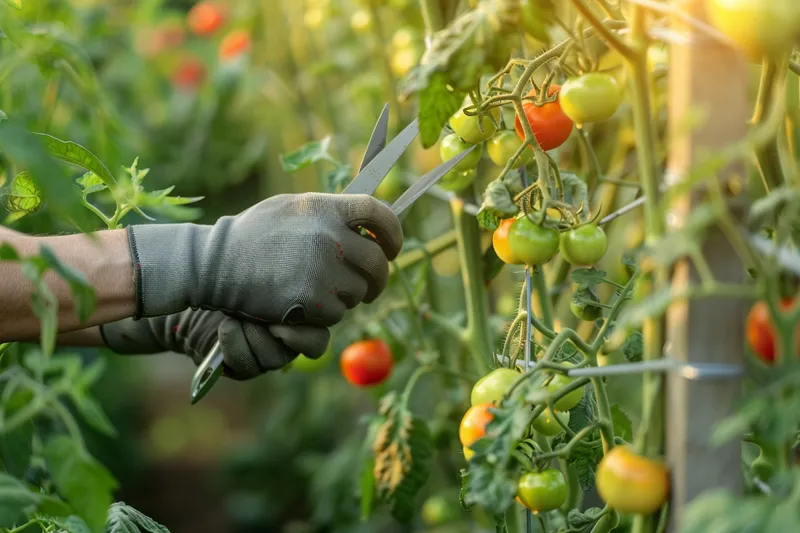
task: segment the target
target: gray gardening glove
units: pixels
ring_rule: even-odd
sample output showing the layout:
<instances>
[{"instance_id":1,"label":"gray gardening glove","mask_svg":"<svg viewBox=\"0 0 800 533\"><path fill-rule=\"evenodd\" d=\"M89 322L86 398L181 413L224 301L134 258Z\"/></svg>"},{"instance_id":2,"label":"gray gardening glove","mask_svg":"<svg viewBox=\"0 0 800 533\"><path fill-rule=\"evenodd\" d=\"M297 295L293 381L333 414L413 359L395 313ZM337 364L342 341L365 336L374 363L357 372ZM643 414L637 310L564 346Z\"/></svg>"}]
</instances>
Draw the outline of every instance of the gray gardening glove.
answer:
<instances>
[{"instance_id":1,"label":"gray gardening glove","mask_svg":"<svg viewBox=\"0 0 800 533\"><path fill-rule=\"evenodd\" d=\"M214 225L176 224L131 226L128 230L136 274L137 318L173 314L189 308L224 311L228 315L253 321L326 327L339 323L346 311L363 301L371 302L385 289L388 279L388 262L399 254L403 240L400 222L390 209L372 196L307 193L279 195L263 201L236 216L221 217ZM376 235L378 243L358 233L358 227L364 227Z\"/></svg>"},{"instance_id":2,"label":"gray gardening glove","mask_svg":"<svg viewBox=\"0 0 800 533\"><path fill-rule=\"evenodd\" d=\"M151 354L171 351L189 355L196 365L200 364L219 337L225 364L230 371L226 375L238 380L250 379L269 371L279 369L291 362L300 353L311 358L318 358L325 352L330 336L327 328L302 325L296 326L274 325L268 327L228 317L220 312L189 309L172 315L138 320L126 319L101 326L102 337L109 348L120 354Z\"/></svg>"}]
</instances>

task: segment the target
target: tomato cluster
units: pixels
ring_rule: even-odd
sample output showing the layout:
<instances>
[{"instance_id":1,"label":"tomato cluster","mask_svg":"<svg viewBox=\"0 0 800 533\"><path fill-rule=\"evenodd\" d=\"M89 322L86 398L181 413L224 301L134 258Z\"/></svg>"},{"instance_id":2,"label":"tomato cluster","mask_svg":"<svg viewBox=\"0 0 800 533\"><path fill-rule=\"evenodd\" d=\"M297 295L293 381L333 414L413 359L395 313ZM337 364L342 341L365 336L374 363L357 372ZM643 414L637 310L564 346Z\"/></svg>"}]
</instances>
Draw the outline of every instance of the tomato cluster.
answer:
<instances>
[{"instance_id":1,"label":"tomato cluster","mask_svg":"<svg viewBox=\"0 0 800 533\"><path fill-rule=\"evenodd\" d=\"M531 218L539 215L535 214L530 217L526 216L501 221L492 238L493 246L499 258L507 264L526 264L530 266L542 265L552 260L559 251L567 262L576 266L589 266L595 264L605 255L608 245L607 238L602 228L593 224L588 224L560 232L546 223L538 224Z\"/></svg>"}]
</instances>

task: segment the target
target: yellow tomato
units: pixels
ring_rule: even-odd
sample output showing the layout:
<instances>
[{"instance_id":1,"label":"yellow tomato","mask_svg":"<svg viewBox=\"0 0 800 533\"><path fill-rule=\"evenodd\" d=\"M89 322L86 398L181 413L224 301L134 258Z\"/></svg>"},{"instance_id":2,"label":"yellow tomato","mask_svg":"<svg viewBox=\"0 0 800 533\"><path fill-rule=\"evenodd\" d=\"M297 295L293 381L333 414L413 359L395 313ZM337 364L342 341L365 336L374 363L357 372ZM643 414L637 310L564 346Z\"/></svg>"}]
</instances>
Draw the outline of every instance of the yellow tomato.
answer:
<instances>
[{"instance_id":1,"label":"yellow tomato","mask_svg":"<svg viewBox=\"0 0 800 533\"><path fill-rule=\"evenodd\" d=\"M667 468L662 462L635 454L628 446L615 446L599 463L596 474L596 486L599 495L609 506L622 513L650 514L661 508L668 498L669 488L669 478Z\"/></svg>"}]
</instances>

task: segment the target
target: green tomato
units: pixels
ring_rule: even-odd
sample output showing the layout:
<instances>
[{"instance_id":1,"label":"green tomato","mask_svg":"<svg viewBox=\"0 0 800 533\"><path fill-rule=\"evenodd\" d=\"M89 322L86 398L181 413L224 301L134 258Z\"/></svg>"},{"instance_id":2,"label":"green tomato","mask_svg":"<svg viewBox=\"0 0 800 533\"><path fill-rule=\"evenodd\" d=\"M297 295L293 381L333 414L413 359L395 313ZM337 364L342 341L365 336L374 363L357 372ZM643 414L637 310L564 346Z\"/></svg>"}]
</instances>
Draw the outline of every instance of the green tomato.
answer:
<instances>
[{"instance_id":1,"label":"green tomato","mask_svg":"<svg viewBox=\"0 0 800 533\"><path fill-rule=\"evenodd\" d=\"M487 150L489 157L496 166L504 167L517 151L522 143L521 139L513 132L509 130L501 130L492 137L487 144ZM511 168L516 169L522 167L532 160L534 155L533 150L529 148L523 151L521 155L515 160Z\"/></svg>"},{"instance_id":2,"label":"green tomato","mask_svg":"<svg viewBox=\"0 0 800 533\"><path fill-rule=\"evenodd\" d=\"M602 307L593 304L592 302L599 302L598 297L590 290L584 290L575 293L570 301L570 309L574 316L583 321L594 321L602 316ZM584 301L588 299L592 301L590 302Z\"/></svg>"},{"instance_id":3,"label":"green tomato","mask_svg":"<svg viewBox=\"0 0 800 533\"><path fill-rule=\"evenodd\" d=\"M521 375L514 370L507 368L498 368L477 381L473 387L471 394L471 405L475 405L483 403L490 403L499 402L515 382Z\"/></svg>"},{"instance_id":4,"label":"green tomato","mask_svg":"<svg viewBox=\"0 0 800 533\"><path fill-rule=\"evenodd\" d=\"M457 134L449 134L440 140L440 154L442 161L447 161L460 154L473 146L473 145L464 141ZM472 170L477 166L481 158L481 150L477 147L454 166L451 172L464 172Z\"/></svg>"},{"instance_id":5,"label":"green tomato","mask_svg":"<svg viewBox=\"0 0 800 533\"><path fill-rule=\"evenodd\" d=\"M468 98L463 106L449 119L449 123L454 132L465 141L472 144L479 144L487 140L493 136L496 131L495 123L500 121L500 112L498 108L492 108L489 112L494 119L494 123L488 115L484 115L481 121L481 127L479 127L479 121L477 116L469 116L464 113L464 107L471 104Z\"/></svg>"},{"instance_id":6,"label":"green tomato","mask_svg":"<svg viewBox=\"0 0 800 533\"><path fill-rule=\"evenodd\" d=\"M522 217L514 221L509 231L508 242L511 254L519 260L528 265L540 265L548 262L557 254L559 247L559 234L557 230L538 225L533 222L527 217Z\"/></svg>"},{"instance_id":7,"label":"green tomato","mask_svg":"<svg viewBox=\"0 0 800 533\"><path fill-rule=\"evenodd\" d=\"M583 396L583 391L584 387L579 387L565 395L555 402L554 406L557 411L568 411L576 406L580 401ZM548 392L552 394L573 383L574 379L559 373L555 373L547 386ZM563 366L573 367L574 364L567 362L562 362Z\"/></svg>"},{"instance_id":8,"label":"green tomato","mask_svg":"<svg viewBox=\"0 0 800 533\"><path fill-rule=\"evenodd\" d=\"M532 428L537 432L545 436L554 436L563 432L563 429L556 419L556 417L565 425L569 424L570 415L568 411L563 412L557 411L554 415L548 406L532 423Z\"/></svg>"},{"instance_id":9,"label":"green tomato","mask_svg":"<svg viewBox=\"0 0 800 533\"><path fill-rule=\"evenodd\" d=\"M470 186L474 181L476 179L477 173L475 169L464 171L460 171L452 170L443 177L438 184L441 189L454 192L460 191Z\"/></svg>"},{"instance_id":10,"label":"green tomato","mask_svg":"<svg viewBox=\"0 0 800 533\"><path fill-rule=\"evenodd\" d=\"M573 265L580 266L587 266L595 264L605 255L608 245L608 241L603 229L592 224L587 224L563 233L560 237L560 250L562 255L566 261Z\"/></svg>"},{"instance_id":11,"label":"green tomato","mask_svg":"<svg viewBox=\"0 0 800 533\"><path fill-rule=\"evenodd\" d=\"M603 121L612 117L616 112L622 101L622 91L616 79L608 73L591 72L568 80L563 84L559 93L559 100L561 108L565 115L578 124Z\"/></svg>"},{"instance_id":12,"label":"green tomato","mask_svg":"<svg viewBox=\"0 0 800 533\"><path fill-rule=\"evenodd\" d=\"M456 503L447 498L445 495L439 494L430 497L424 503L422 507L421 514L422 519L425 524L430 527L439 526L457 520L460 514Z\"/></svg>"},{"instance_id":13,"label":"green tomato","mask_svg":"<svg viewBox=\"0 0 800 533\"><path fill-rule=\"evenodd\" d=\"M553 468L537 472L530 472L523 475L518 482L518 498L524 506L536 512L550 511L559 508L566 502L569 492L567 483L561 471Z\"/></svg>"}]
</instances>

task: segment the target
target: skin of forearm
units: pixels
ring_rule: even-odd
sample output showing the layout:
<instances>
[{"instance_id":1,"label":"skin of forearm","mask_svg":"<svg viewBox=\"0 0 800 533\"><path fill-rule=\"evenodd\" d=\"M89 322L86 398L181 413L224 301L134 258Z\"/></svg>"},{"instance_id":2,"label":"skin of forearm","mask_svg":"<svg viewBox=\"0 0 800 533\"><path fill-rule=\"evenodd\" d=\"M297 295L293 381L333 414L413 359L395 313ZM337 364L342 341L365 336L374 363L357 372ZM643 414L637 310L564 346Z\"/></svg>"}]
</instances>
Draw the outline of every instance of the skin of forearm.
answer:
<instances>
[{"instance_id":1,"label":"skin of forearm","mask_svg":"<svg viewBox=\"0 0 800 533\"><path fill-rule=\"evenodd\" d=\"M96 304L94 311L87 322L79 321L69 285L53 271L48 271L43 279L58 301L58 324L59 344L78 345L98 345L102 343L98 328L91 327L133 316L135 312L135 280L126 230L112 230L97 232L90 235L84 234L53 236L30 236L0 227L0 244L7 243L13 246L21 256L28 257L38 255L42 244L51 248L60 261L81 272L95 290ZM0 332L0 342L23 341L35 340L39 335L40 324L31 306L31 294L35 286L25 277L18 263L3 261L0 265ZM77 332L69 335L62 335L70 332Z\"/></svg>"}]
</instances>

